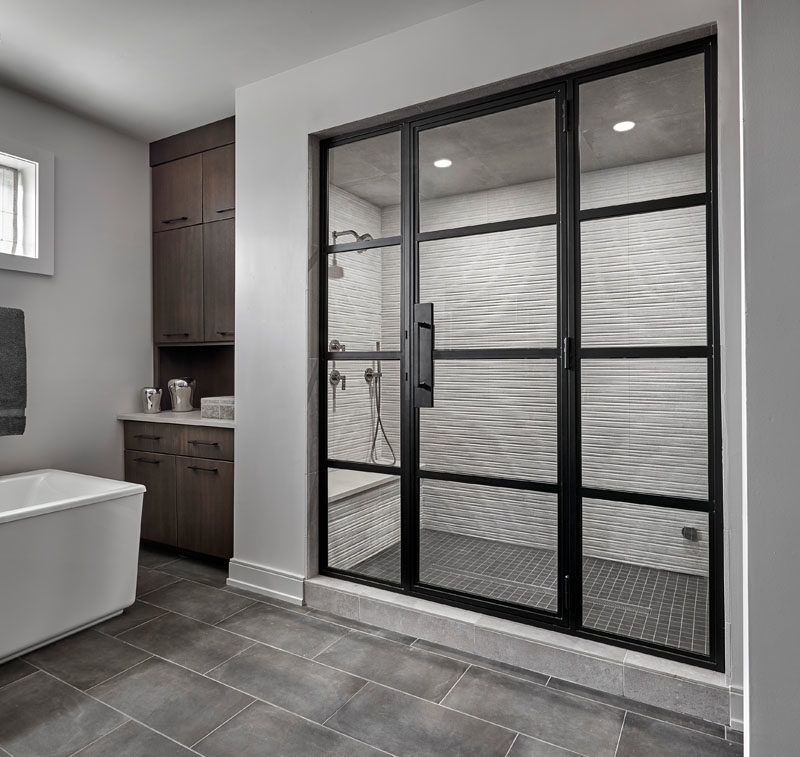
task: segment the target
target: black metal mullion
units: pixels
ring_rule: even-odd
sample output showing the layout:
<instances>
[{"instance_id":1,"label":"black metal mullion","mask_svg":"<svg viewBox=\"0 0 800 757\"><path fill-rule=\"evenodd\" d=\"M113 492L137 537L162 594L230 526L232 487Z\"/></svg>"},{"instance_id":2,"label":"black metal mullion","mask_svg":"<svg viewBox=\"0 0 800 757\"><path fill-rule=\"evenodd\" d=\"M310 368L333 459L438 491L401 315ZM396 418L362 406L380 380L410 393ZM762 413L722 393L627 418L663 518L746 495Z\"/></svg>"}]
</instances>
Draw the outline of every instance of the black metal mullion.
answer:
<instances>
[{"instance_id":1,"label":"black metal mullion","mask_svg":"<svg viewBox=\"0 0 800 757\"><path fill-rule=\"evenodd\" d=\"M577 212L577 218L580 222L649 213L703 206L707 204L707 196L704 192L686 195L658 198L654 199L594 208L582 209Z\"/></svg>"},{"instance_id":2,"label":"black metal mullion","mask_svg":"<svg viewBox=\"0 0 800 757\"><path fill-rule=\"evenodd\" d=\"M383 473L397 476L401 476L401 466L395 466L371 463L365 463L334 458L328 458L327 463L328 468L358 471L368 472Z\"/></svg>"},{"instance_id":3,"label":"black metal mullion","mask_svg":"<svg viewBox=\"0 0 800 757\"><path fill-rule=\"evenodd\" d=\"M579 356L583 359L647 359L708 358L711 353L711 348L703 345L689 345L685 346L630 346L608 347L583 347L578 350Z\"/></svg>"},{"instance_id":4,"label":"black metal mullion","mask_svg":"<svg viewBox=\"0 0 800 757\"><path fill-rule=\"evenodd\" d=\"M433 356L435 360L492 360L499 359L503 360L516 359L557 359L560 355L558 348L479 348L477 349L434 349Z\"/></svg>"},{"instance_id":5,"label":"black metal mullion","mask_svg":"<svg viewBox=\"0 0 800 757\"><path fill-rule=\"evenodd\" d=\"M446 481L520 490L537 491L548 493L558 493L559 488L558 483L544 482L528 479L505 478L501 476L491 476L479 474L472 474L423 468L419 470L419 478L424 479Z\"/></svg>"},{"instance_id":6,"label":"black metal mullion","mask_svg":"<svg viewBox=\"0 0 800 757\"><path fill-rule=\"evenodd\" d=\"M328 570L328 462L327 458L328 440L327 385L327 362L319 357L318 362L318 490L318 567L320 571ZM328 343L327 312L328 308L326 259L321 255L318 262L319 270L318 282L319 296L318 350L322 353L327 349ZM319 206L320 214L318 231L320 240L327 239L328 229L328 149L323 143L320 147Z\"/></svg>"},{"instance_id":7,"label":"black metal mullion","mask_svg":"<svg viewBox=\"0 0 800 757\"><path fill-rule=\"evenodd\" d=\"M383 248L400 245L402 240L401 236L391 236L357 242L336 244L328 245L330 244L323 245L323 254L329 255L354 251L360 251Z\"/></svg>"},{"instance_id":8,"label":"black metal mullion","mask_svg":"<svg viewBox=\"0 0 800 757\"><path fill-rule=\"evenodd\" d=\"M526 217L522 218L471 225L461 227L449 228L420 232L417 241L421 242L481 235L508 231L556 225L558 218L557 214L546 214L548 215Z\"/></svg>"},{"instance_id":9,"label":"black metal mullion","mask_svg":"<svg viewBox=\"0 0 800 757\"><path fill-rule=\"evenodd\" d=\"M402 356L402 351L336 351L332 352L327 352L327 361L371 361L380 360L389 362L394 361L399 361Z\"/></svg>"},{"instance_id":10,"label":"black metal mullion","mask_svg":"<svg viewBox=\"0 0 800 757\"><path fill-rule=\"evenodd\" d=\"M597 487L582 487L580 497L642 505L701 512L712 512L714 506L712 501L667 495L620 490L616 490Z\"/></svg>"}]
</instances>

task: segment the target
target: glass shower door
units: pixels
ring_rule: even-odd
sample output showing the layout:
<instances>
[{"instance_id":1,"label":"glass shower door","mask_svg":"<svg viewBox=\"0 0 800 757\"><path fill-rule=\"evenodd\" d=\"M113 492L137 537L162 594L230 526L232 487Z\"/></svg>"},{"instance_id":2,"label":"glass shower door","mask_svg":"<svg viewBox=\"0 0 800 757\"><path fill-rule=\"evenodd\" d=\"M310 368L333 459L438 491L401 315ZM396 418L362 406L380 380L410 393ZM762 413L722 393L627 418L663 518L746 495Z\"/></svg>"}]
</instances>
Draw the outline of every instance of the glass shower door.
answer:
<instances>
[{"instance_id":1,"label":"glass shower door","mask_svg":"<svg viewBox=\"0 0 800 757\"><path fill-rule=\"evenodd\" d=\"M414 391L418 414L418 463L416 475L417 585L430 591L464 595L484 602L517 605L534 612L559 613L559 379L559 210L556 150L558 140L557 91L515 108L459 117L418 131L418 230L416 241L418 290L414 316Z\"/></svg>"}]
</instances>

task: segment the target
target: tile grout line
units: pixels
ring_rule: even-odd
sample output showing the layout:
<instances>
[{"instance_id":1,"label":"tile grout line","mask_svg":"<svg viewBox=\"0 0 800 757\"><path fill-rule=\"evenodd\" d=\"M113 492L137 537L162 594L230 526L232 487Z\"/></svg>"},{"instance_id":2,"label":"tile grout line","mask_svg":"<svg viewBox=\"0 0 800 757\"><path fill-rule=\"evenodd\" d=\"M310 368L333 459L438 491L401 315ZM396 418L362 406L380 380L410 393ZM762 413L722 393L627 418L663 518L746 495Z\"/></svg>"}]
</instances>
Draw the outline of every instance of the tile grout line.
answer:
<instances>
[{"instance_id":1,"label":"tile grout line","mask_svg":"<svg viewBox=\"0 0 800 757\"><path fill-rule=\"evenodd\" d=\"M93 685L85 690L80 689L77 687L73 687L86 693L98 686L109 682L116 678L124 673L128 672L153 658L153 654L146 650L140 650L145 652L150 656L119 672L98 683ZM42 672L46 673L69 685L73 685L67 681L58 677L58 676L42 668ZM135 649L139 649L137 646Z\"/></svg>"},{"instance_id":2,"label":"tile grout line","mask_svg":"<svg viewBox=\"0 0 800 757\"><path fill-rule=\"evenodd\" d=\"M69 757L74 757L90 747L100 741L104 738L114 733L124 726L131 722L130 720L126 720L126 721L120 724L116 727L107 733L102 735L83 746L74 752L70 753Z\"/></svg>"},{"instance_id":3,"label":"tile grout line","mask_svg":"<svg viewBox=\"0 0 800 757\"><path fill-rule=\"evenodd\" d=\"M435 703L440 705L446 698L455 688L462 679L469 671L472 667L472 664L468 664L464 671L461 673L453 684L444 695L439 698Z\"/></svg>"},{"instance_id":4,"label":"tile grout line","mask_svg":"<svg viewBox=\"0 0 800 757\"><path fill-rule=\"evenodd\" d=\"M514 737L506 753L505 752L505 757L509 756L513 748L520 736L520 732L517 732Z\"/></svg>"},{"instance_id":5,"label":"tile grout line","mask_svg":"<svg viewBox=\"0 0 800 757\"><path fill-rule=\"evenodd\" d=\"M617 742L614 752L614 757L618 754L619 748L627 717L628 711L626 710L624 715Z\"/></svg>"},{"instance_id":6,"label":"tile grout line","mask_svg":"<svg viewBox=\"0 0 800 757\"><path fill-rule=\"evenodd\" d=\"M40 669L32 664L24 660L20 657L9 660L7 664L17 659L18 659L26 665L30 666L32 670L19 678L13 680L6 683L7 684L0 685L0 691L1 691L8 686L12 685L34 674L40 670Z\"/></svg>"},{"instance_id":7,"label":"tile grout line","mask_svg":"<svg viewBox=\"0 0 800 757\"><path fill-rule=\"evenodd\" d=\"M359 687L357 691L353 693L349 698L338 707L327 717L322 721L321 725L328 727L326 725L330 719L334 717L338 712L348 704L359 694L363 691L370 682L368 679L364 679L363 685Z\"/></svg>"},{"instance_id":8,"label":"tile grout line","mask_svg":"<svg viewBox=\"0 0 800 757\"><path fill-rule=\"evenodd\" d=\"M353 632L350 631L335 639L325 646L311 658L307 658L313 661L318 662L317 658L323 654L336 644L349 636Z\"/></svg>"},{"instance_id":9,"label":"tile grout line","mask_svg":"<svg viewBox=\"0 0 800 757\"><path fill-rule=\"evenodd\" d=\"M202 741L210 736L243 712L255 704L259 700L255 699L250 702L203 736L193 743L190 747L193 749Z\"/></svg>"},{"instance_id":10,"label":"tile grout line","mask_svg":"<svg viewBox=\"0 0 800 757\"><path fill-rule=\"evenodd\" d=\"M136 598L136 601L142 602L142 603L159 610L164 610L160 614L152 618L149 618L129 628L122 631L115 635L95 627L85 630L94 630L110 638L117 639L120 635L139 628L144 625L163 616L169 612L160 607Z\"/></svg>"},{"instance_id":11,"label":"tile grout line","mask_svg":"<svg viewBox=\"0 0 800 757\"><path fill-rule=\"evenodd\" d=\"M251 649L259 643L255 642L248 646L219 663L213 666L200 675L207 676L215 670L236 658ZM222 683L221 680L217 682ZM210 679L213 680L218 680L216 679Z\"/></svg>"}]
</instances>

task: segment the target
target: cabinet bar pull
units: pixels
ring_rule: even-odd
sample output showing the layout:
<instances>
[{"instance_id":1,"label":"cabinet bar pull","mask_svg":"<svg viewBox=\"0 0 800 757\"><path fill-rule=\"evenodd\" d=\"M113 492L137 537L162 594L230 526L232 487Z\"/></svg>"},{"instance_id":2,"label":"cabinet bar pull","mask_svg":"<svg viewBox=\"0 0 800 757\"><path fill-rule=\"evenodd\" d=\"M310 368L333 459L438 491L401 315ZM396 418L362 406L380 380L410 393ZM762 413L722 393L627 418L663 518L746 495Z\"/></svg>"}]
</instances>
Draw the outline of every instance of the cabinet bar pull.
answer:
<instances>
[{"instance_id":1,"label":"cabinet bar pull","mask_svg":"<svg viewBox=\"0 0 800 757\"><path fill-rule=\"evenodd\" d=\"M141 439L157 441L163 437L159 436L146 434L135 434L133 438Z\"/></svg>"},{"instance_id":2,"label":"cabinet bar pull","mask_svg":"<svg viewBox=\"0 0 800 757\"><path fill-rule=\"evenodd\" d=\"M216 473L218 472L218 468L212 468L196 466L186 466L190 470L202 471Z\"/></svg>"},{"instance_id":3,"label":"cabinet bar pull","mask_svg":"<svg viewBox=\"0 0 800 757\"><path fill-rule=\"evenodd\" d=\"M190 334L187 332L163 332L162 335L166 337L188 337Z\"/></svg>"},{"instance_id":4,"label":"cabinet bar pull","mask_svg":"<svg viewBox=\"0 0 800 757\"><path fill-rule=\"evenodd\" d=\"M216 333L219 335L226 336L231 335L229 336L235 335L235 331L217 331Z\"/></svg>"},{"instance_id":5,"label":"cabinet bar pull","mask_svg":"<svg viewBox=\"0 0 800 757\"><path fill-rule=\"evenodd\" d=\"M189 444L195 445L210 446L218 447L220 443L215 441L213 442L197 440L189 440Z\"/></svg>"},{"instance_id":6,"label":"cabinet bar pull","mask_svg":"<svg viewBox=\"0 0 800 757\"><path fill-rule=\"evenodd\" d=\"M164 220L160 221L164 224L170 224L176 222L184 221L188 220L188 216L180 216L182 217L177 217L169 219Z\"/></svg>"},{"instance_id":7,"label":"cabinet bar pull","mask_svg":"<svg viewBox=\"0 0 800 757\"><path fill-rule=\"evenodd\" d=\"M230 207L218 209L214 212L219 213L227 212L235 210L235 205Z\"/></svg>"},{"instance_id":8,"label":"cabinet bar pull","mask_svg":"<svg viewBox=\"0 0 800 757\"><path fill-rule=\"evenodd\" d=\"M144 458L136 458L135 457L134 462L144 463L158 465L162 461L158 460L152 460Z\"/></svg>"}]
</instances>

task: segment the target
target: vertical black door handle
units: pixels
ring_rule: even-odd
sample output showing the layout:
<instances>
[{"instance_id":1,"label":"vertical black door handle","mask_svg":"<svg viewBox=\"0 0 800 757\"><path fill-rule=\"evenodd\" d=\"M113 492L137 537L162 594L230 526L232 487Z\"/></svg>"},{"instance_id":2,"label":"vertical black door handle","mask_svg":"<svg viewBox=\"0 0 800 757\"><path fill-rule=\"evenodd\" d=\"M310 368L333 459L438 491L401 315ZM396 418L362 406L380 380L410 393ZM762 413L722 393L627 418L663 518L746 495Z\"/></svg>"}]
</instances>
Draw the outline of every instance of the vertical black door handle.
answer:
<instances>
[{"instance_id":1,"label":"vertical black door handle","mask_svg":"<svg viewBox=\"0 0 800 757\"><path fill-rule=\"evenodd\" d=\"M414 391L414 401L415 407L433 407L434 401L434 365L433 361L434 339L434 314L433 303L420 303L414 305L414 319L416 342L416 353Z\"/></svg>"}]
</instances>

